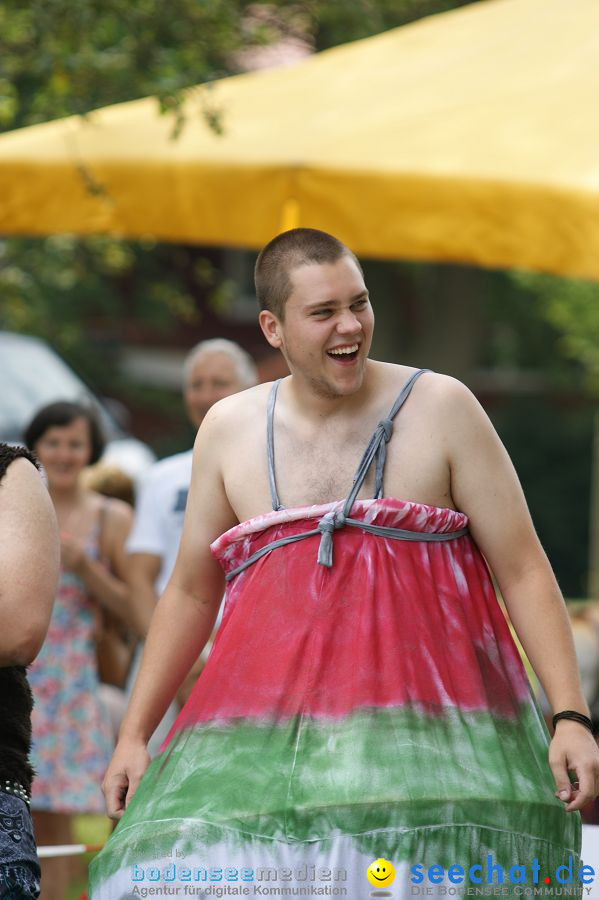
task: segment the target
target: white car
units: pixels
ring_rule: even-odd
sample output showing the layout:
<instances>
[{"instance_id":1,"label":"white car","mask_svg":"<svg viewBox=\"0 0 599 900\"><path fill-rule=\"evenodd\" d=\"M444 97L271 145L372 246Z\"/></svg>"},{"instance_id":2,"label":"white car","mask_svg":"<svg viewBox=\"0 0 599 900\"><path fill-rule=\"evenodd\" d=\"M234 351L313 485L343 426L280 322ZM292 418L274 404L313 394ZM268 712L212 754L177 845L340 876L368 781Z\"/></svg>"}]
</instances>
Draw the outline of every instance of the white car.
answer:
<instances>
[{"instance_id":1,"label":"white car","mask_svg":"<svg viewBox=\"0 0 599 900\"><path fill-rule=\"evenodd\" d=\"M155 455L147 445L129 435L117 421L104 402L97 398L93 393L56 353L50 346L38 338L7 332L0 331L0 441L20 444L25 428L37 410L49 403L59 400L83 402L93 407L100 420L107 442L103 460L112 462L135 479L150 465L155 461Z\"/></svg>"}]
</instances>

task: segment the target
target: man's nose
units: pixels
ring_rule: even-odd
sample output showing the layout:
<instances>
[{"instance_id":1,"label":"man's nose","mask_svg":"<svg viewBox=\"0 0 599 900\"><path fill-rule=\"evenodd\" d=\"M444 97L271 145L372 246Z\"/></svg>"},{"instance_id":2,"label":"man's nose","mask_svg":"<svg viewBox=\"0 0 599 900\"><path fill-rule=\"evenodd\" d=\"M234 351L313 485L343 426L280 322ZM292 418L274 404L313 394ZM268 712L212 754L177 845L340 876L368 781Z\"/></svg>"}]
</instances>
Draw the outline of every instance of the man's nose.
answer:
<instances>
[{"instance_id":1,"label":"man's nose","mask_svg":"<svg viewBox=\"0 0 599 900\"><path fill-rule=\"evenodd\" d=\"M347 333L354 334L362 330L362 326L360 320L352 310L348 309L341 312L337 322L337 330L341 333Z\"/></svg>"}]
</instances>

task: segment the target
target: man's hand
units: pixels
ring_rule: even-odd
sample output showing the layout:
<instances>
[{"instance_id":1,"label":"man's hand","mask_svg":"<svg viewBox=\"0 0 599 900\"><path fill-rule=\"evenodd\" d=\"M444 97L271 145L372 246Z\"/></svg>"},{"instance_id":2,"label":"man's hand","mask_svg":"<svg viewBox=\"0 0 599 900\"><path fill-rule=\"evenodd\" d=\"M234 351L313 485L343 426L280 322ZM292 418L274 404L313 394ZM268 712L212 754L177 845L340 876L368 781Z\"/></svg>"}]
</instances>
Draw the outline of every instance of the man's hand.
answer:
<instances>
[{"instance_id":1,"label":"man's hand","mask_svg":"<svg viewBox=\"0 0 599 900\"><path fill-rule=\"evenodd\" d=\"M148 766L151 759L144 742L122 737L118 743L102 784L106 804L107 814L110 818L117 820L121 818L137 789L142 777Z\"/></svg>"},{"instance_id":2,"label":"man's hand","mask_svg":"<svg viewBox=\"0 0 599 900\"><path fill-rule=\"evenodd\" d=\"M556 796L566 804L566 811L579 810L596 797L599 792L599 751L592 735L584 726L569 720L559 720L556 725L555 733L549 748L549 761L556 784ZM577 784L572 784L568 775L569 771L577 775Z\"/></svg>"}]
</instances>

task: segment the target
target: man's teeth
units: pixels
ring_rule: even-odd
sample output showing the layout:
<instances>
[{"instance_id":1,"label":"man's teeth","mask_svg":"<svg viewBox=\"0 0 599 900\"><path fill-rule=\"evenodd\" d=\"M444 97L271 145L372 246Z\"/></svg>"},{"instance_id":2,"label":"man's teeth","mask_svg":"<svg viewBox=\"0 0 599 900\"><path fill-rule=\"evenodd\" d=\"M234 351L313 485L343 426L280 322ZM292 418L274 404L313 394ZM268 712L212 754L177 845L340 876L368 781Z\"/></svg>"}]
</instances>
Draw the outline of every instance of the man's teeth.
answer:
<instances>
[{"instance_id":1,"label":"man's teeth","mask_svg":"<svg viewBox=\"0 0 599 900\"><path fill-rule=\"evenodd\" d=\"M337 355L346 355L354 353L358 350L358 346L359 345L355 344L349 347L339 348L335 348L328 351L330 354Z\"/></svg>"}]
</instances>

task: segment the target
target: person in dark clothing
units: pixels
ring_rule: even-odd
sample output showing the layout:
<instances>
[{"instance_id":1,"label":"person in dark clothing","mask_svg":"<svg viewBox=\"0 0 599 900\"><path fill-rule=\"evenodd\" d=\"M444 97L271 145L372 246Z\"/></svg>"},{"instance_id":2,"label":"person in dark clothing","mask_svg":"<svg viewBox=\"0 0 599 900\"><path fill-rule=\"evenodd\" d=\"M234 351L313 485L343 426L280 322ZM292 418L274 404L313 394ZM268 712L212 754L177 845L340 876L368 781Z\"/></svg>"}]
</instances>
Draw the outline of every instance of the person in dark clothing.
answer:
<instances>
[{"instance_id":1,"label":"person in dark clothing","mask_svg":"<svg viewBox=\"0 0 599 900\"><path fill-rule=\"evenodd\" d=\"M34 456L24 448L0 444L0 723L0 899L39 897L40 872L29 808L33 772L29 761L32 700L25 669L39 652L47 630L58 578L59 548L56 519L48 493L37 470Z\"/></svg>"}]
</instances>

